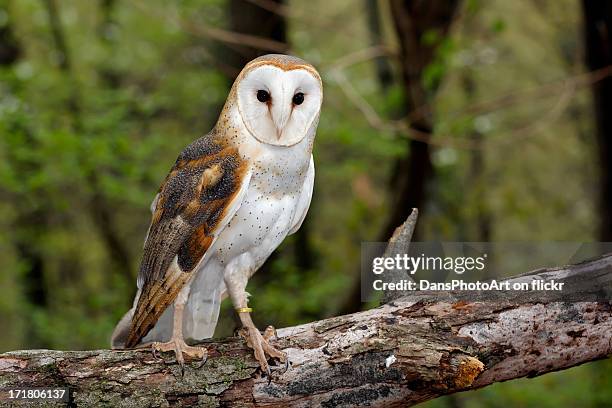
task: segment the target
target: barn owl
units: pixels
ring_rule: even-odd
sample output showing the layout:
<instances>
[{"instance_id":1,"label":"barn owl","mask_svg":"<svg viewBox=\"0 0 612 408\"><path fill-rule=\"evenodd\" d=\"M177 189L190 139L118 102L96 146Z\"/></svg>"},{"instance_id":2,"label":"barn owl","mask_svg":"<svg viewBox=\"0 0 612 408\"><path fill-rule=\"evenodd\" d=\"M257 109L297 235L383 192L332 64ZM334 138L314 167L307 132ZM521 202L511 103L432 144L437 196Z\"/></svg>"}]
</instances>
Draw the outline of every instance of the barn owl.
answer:
<instances>
[{"instance_id":1,"label":"barn owl","mask_svg":"<svg viewBox=\"0 0 612 408\"><path fill-rule=\"evenodd\" d=\"M217 322L221 299L229 295L243 326L248 342L264 372L270 373L267 356L285 361L286 355L268 343L271 327L262 335L253 323L245 289L249 279L286 237L299 229L310 205L314 180L313 144L322 102L322 82L316 68L301 59L285 55L265 55L248 63L235 80L220 116L213 130L183 149L151 205L152 219L146 239L137 282L137 293L132 307L116 327L111 340L113 348L130 348L150 344L154 351L174 351L179 365L184 366L184 356L206 359L207 352L204 347L187 345L185 339L197 340L212 337Z\"/></svg>"}]
</instances>

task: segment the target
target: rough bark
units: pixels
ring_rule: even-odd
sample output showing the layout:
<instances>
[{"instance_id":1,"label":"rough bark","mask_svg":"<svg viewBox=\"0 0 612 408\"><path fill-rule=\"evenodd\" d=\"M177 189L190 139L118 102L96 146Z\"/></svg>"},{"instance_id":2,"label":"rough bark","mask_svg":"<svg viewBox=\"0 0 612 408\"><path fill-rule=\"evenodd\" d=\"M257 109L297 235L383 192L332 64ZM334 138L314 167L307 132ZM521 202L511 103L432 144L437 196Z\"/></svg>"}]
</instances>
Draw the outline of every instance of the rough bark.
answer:
<instances>
[{"instance_id":1,"label":"rough bark","mask_svg":"<svg viewBox=\"0 0 612 408\"><path fill-rule=\"evenodd\" d=\"M537 271L517 277L513 281L538 279L572 283L570 298L584 301L572 302L520 292L511 296L499 292L465 293L446 292L442 295L421 292L372 310L280 330L275 344L288 354L290 365L286 372L275 371L270 380L261 376L251 353L242 340L234 338L206 343L209 348L209 359L203 366L195 362L188 364L183 378L173 357L165 354L166 361L156 360L149 351L60 351L36 350L11 352L0 355L0 388L57 386L70 387L73 406L149 407L154 406L364 406L407 406L442 395L482 387L494 382L538 375L606 357L612 353L612 302L593 297L606 291L609 300L612 287L612 253L598 259L568 267Z\"/></svg>"}]
</instances>

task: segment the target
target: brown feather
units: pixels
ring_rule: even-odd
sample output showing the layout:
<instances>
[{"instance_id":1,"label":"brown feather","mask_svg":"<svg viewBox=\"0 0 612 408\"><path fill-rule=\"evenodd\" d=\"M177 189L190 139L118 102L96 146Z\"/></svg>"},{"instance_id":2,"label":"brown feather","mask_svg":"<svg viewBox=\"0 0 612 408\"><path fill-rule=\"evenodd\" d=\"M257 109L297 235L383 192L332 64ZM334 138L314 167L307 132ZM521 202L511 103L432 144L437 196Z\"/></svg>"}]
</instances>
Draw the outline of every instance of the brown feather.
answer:
<instances>
[{"instance_id":1,"label":"brown feather","mask_svg":"<svg viewBox=\"0 0 612 408\"><path fill-rule=\"evenodd\" d=\"M178 295L180 291L190 278L191 274L178 271L178 267L176 273L171 276L167 276L163 281L157 281L143 289L139 302L134 314L131 327L126 342L126 347L129 348L136 346L143 337L152 329L167 307L171 305Z\"/></svg>"},{"instance_id":2,"label":"brown feather","mask_svg":"<svg viewBox=\"0 0 612 408\"><path fill-rule=\"evenodd\" d=\"M214 139L214 135L209 135L194 142L183 151L161 186L148 237L145 246L139 274L142 289L134 314L125 347L134 347L155 325L162 313L176 298L183 287L190 279L193 271L212 244L214 237L218 232L220 222L224 217L239 191L248 169L248 164L241 160L236 147L225 145ZM171 261L177 256L178 269L171 267Z\"/></svg>"}]
</instances>

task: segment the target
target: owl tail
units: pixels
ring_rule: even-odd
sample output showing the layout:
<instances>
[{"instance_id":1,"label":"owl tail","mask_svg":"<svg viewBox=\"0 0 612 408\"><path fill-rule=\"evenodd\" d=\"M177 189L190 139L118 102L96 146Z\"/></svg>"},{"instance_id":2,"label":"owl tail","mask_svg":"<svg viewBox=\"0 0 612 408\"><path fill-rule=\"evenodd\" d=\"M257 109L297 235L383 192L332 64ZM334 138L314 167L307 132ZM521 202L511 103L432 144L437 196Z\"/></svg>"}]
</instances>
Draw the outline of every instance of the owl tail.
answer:
<instances>
[{"instance_id":1,"label":"owl tail","mask_svg":"<svg viewBox=\"0 0 612 408\"><path fill-rule=\"evenodd\" d=\"M218 319L222 297L226 290L223 280L223 267L211 259L202 270L198 271L197 275L191 285L188 299L183 316L183 332L185 340L197 341L213 337ZM174 306L170 305L160 318L151 331L142 339L140 344L145 344L156 341L161 342L169 341L172 334L173 316ZM111 348L116 349L124 348L131 324L135 306L138 301L140 290L134 299L134 307L128 311L118 323L111 337Z\"/></svg>"},{"instance_id":2,"label":"owl tail","mask_svg":"<svg viewBox=\"0 0 612 408\"><path fill-rule=\"evenodd\" d=\"M191 284L189 296L186 306L183 322L183 330L185 339L196 341L213 337L218 320L222 296L225 291L225 285L223 281L223 268L213 260L205 265L204 269L199 271L197 276Z\"/></svg>"},{"instance_id":3,"label":"owl tail","mask_svg":"<svg viewBox=\"0 0 612 408\"><path fill-rule=\"evenodd\" d=\"M124 348L127 338L134 310L133 308L124 314L124 315L120 321L119 321L114 330L111 337L111 349L120 349Z\"/></svg>"}]
</instances>

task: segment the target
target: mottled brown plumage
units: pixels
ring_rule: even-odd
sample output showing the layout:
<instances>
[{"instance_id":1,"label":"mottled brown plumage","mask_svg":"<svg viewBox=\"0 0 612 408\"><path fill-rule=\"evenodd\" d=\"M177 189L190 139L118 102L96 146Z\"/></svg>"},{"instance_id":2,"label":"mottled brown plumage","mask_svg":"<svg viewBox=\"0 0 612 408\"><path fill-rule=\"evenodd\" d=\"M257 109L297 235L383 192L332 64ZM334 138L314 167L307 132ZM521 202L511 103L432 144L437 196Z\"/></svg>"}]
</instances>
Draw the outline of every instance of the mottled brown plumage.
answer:
<instances>
[{"instance_id":1,"label":"mottled brown plumage","mask_svg":"<svg viewBox=\"0 0 612 408\"><path fill-rule=\"evenodd\" d=\"M212 133L195 141L182 152L160 188L159 195L153 215L150 229L145 245L138 278L142 285L141 294L136 307L125 347L135 347L155 324L163 312L175 299L179 292L191 277L193 271L212 243L216 228L241 186L247 167L240 157L236 148ZM177 257L179 269L169 267L175 257Z\"/></svg>"}]
</instances>

